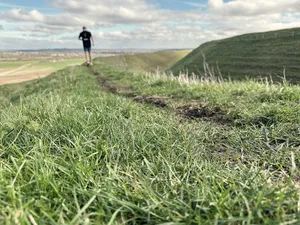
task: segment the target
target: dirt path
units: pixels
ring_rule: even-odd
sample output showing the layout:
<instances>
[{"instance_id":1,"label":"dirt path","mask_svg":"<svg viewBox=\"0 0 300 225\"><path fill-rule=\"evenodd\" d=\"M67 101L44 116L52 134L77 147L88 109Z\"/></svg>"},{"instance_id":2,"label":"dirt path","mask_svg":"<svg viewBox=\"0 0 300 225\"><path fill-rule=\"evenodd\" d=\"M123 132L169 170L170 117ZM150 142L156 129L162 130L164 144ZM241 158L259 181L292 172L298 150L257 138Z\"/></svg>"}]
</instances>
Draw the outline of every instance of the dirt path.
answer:
<instances>
[{"instance_id":1,"label":"dirt path","mask_svg":"<svg viewBox=\"0 0 300 225\"><path fill-rule=\"evenodd\" d=\"M112 85L107 78L100 73L91 70L93 74L97 79L99 84L106 92L125 97L133 99L135 102L143 104L148 104L158 108L169 109L173 111L177 114L184 118L194 120L199 119L203 119L207 120L211 122L217 123L220 125L229 125L233 122L226 117L226 112L222 111L219 107L210 107L206 104L199 102L188 103L182 106L173 106L177 104L170 104L176 100L167 97L157 96L159 95L151 96L146 96L123 87Z\"/></svg>"}]
</instances>

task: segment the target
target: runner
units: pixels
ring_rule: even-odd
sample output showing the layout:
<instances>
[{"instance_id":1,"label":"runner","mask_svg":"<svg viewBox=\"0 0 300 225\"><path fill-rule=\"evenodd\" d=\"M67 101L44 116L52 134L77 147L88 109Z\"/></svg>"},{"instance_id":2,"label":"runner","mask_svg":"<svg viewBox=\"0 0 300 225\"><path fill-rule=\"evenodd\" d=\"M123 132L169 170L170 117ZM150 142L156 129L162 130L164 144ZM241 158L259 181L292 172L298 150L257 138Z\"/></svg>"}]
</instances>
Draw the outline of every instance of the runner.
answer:
<instances>
[{"instance_id":1,"label":"runner","mask_svg":"<svg viewBox=\"0 0 300 225\"><path fill-rule=\"evenodd\" d=\"M83 46L85 54L85 58L86 60L87 66L92 65L93 65L92 61L91 52L91 40L93 44L94 47L94 40L92 34L88 31L87 31L86 27L83 27L83 30L79 35L78 39L83 41Z\"/></svg>"}]
</instances>

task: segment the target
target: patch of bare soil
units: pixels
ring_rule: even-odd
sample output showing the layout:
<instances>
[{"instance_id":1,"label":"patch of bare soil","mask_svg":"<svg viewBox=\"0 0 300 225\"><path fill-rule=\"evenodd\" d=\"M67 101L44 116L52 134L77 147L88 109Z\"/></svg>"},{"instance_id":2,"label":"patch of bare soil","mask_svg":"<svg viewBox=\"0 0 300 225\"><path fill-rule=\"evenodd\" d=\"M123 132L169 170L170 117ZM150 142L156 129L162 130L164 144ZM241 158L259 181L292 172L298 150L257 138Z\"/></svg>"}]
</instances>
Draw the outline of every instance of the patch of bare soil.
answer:
<instances>
[{"instance_id":1,"label":"patch of bare soil","mask_svg":"<svg viewBox=\"0 0 300 225\"><path fill-rule=\"evenodd\" d=\"M128 88L120 87L109 84L109 81L98 72L94 72L94 74L96 77L100 86L105 89L105 91L109 92L110 93L119 95L124 97L133 98L135 102L143 104L150 104L157 107L162 108L166 108L167 106L165 99L159 96L137 96L137 94L132 92Z\"/></svg>"},{"instance_id":2,"label":"patch of bare soil","mask_svg":"<svg viewBox=\"0 0 300 225\"><path fill-rule=\"evenodd\" d=\"M138 96L140 97L135 97L134 100L139 103L146 104L150 104L156 107L163 108L167 108L168 106L166 102L166 98L159 96Z\"/></svg>"},{"instance_id":3,"label":"patch of bare soil","mask_svg":"<svg viewBox=\"0 0 300 225\"><path fill-rule=\"evenodd\" d=\"M204 118L212 120L216 122L223 123L227 123L232 122L227 118L226 117L226 112L225 112L219 107L213 106L213 107L206 105L208 104L200 103L193 103L188 105L177 108L177 112L181 115L187 118L191 119L195 119Z\"/></svg>"},{"instance_id":4,"label":"patch of bare soil","mask_svg":"<svg viewBox=\"0 0 300 225\"><path fill-rule=\"evenodd\" d=\"M117 89L117 88L112 86L109 84L107 79L102 76L101 75L99 72L94 72L94 74L96 77L98 81L99 85L105 89L105 91L115 94L118 94Z\"/></svg>"}]
</instances>

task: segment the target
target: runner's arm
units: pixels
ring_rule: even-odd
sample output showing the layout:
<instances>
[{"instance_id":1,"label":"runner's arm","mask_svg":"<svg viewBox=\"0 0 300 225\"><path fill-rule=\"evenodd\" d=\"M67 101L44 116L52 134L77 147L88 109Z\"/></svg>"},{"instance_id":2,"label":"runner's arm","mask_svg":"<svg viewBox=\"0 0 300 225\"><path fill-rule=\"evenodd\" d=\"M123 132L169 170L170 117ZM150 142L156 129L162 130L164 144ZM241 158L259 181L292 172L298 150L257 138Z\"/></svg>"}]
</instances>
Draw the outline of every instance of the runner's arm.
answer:
<instances>
[{"instance_id":1,"label":"runner's arm","mask_svg":"<svg viewBox=\"0 0 300 225\"><path fill-rule=\"evenodd\" d=\"M78 40L82 40L82 35L80 34L79 33Z\"/></svg>"},{"instance_id":2,"label":"runner's arm","mask_svg":"<svg viewBox=\"0 0 300 225\"><path fill-rule=\"evenodd\" d=\"M92 35L91 38L93 46L94 46L94 39Z\"/></svg>"}]
</instances>

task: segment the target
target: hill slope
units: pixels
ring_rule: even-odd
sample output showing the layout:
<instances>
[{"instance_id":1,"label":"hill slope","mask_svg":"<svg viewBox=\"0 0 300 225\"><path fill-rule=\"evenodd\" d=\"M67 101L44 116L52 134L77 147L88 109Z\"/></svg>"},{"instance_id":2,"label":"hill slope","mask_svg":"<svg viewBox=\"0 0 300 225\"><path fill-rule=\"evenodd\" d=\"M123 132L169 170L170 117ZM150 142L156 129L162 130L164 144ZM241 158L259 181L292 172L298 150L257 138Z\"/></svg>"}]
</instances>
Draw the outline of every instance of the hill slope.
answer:
<instances>
[{"instance_id":1,"label":"hill slope","mask_svg":"<svg viewBox=\"0 0 300 225\"><path fill-rule=\"evenodd\" d=\"M296 82L300 80L300 28L296 28L294 29L290 29L261 33L246 34L227 39L209 42L202 45L172 67L173 72L176 73L187 69L191 72L198 73L203 71L203 54L205 55L206 61L212 67L216 69L218 64L223 76L229 76L235 79L241 79L247 77L255 78L258 77L263 77L271 75L274 79L279 80L278 76L283 77L283 69L285 66L287 78Z\"/></svg>"},{"instance_id":2,"label":"hill slope","mask_svg":"<svg viewBox=\"0 0 300 225\"><path fill-rule=\"evenodd\" d=\"M149 54L143 54L125 55L106 57L102 57L95 60L99 62L103 62L107 64L112 65L121 69L138 70L152 71L158 69L156 68L165 69L169 68L173 65L178 61L187 55L192 51L188 50L183 50L177 51L162 51Z\"/></svg>"}]
</instances>

